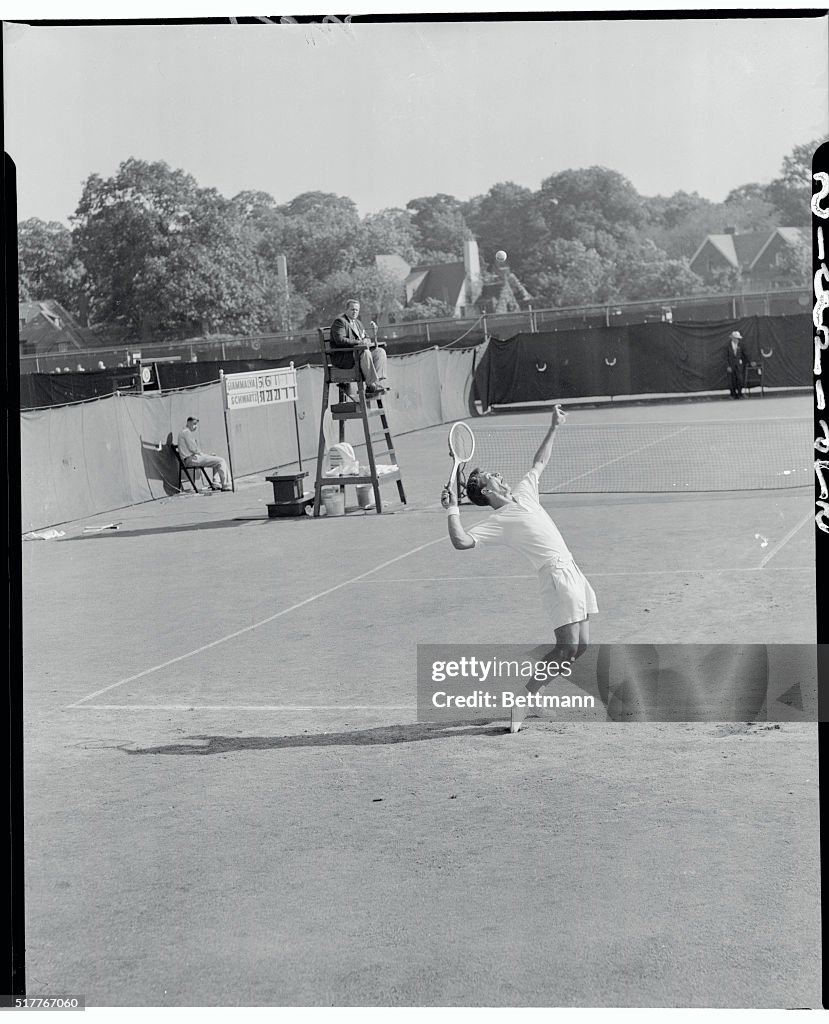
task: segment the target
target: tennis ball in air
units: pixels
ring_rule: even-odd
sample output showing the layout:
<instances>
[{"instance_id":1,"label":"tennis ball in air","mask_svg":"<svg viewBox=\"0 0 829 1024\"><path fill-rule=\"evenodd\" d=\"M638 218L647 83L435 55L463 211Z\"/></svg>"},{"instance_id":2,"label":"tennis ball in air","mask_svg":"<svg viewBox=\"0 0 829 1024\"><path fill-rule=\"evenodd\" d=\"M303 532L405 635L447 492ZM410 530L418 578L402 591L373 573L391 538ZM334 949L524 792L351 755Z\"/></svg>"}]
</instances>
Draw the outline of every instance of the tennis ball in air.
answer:
<instances>
[{"instance_id":1,"label":"tennis ball in air","mask_svg":"<svg viewBox=\"0 0 829 1024\"><path fill-rule=\"evenodd\" d=\"M500 250L496 252L495 257L496 261L501 264L505 263L507 259L507 254L504 250Z\"/></svg>"}]
</instances>

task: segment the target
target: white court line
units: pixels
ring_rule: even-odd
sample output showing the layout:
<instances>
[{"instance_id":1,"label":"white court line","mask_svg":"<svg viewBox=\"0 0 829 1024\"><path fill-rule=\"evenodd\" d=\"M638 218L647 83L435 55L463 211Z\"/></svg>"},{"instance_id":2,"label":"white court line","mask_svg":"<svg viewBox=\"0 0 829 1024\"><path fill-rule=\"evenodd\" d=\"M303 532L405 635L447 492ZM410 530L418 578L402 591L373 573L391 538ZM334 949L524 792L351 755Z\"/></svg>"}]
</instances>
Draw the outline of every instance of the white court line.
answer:
<instances>
[{"instance_id":1,"label":"white court line","mask_svg":"<svg viewBox=\"0 0 829 1024\"><path fill-rule=\"evenodd\" d=\"M593 578L663 575L676 575L694 573L709 575L731 575L742 572L757 573L763 566L747 566L725 569L709 569L702 567L697 568L635 571L601 572L586 570L584 575ZM519 575L472 575L456 577L422 577L400 578L384 578L372 581L372 585L391 584L450 582L463 582L485 580L495 581L508 580L525 580L537 578L532 574L521 574ZM801 572L810 566L778 567L775 571L782 572L788 571Z\"/></svg>"},{"instance_id":2,"label":"white court line","mask_svg":"<svg viewBox=\"0 0 829 1024\"><path fill-rule=\"evenodd\" d=\"M369 570L325 590L255 623L203 645L196 649L171 659L107 686L84 697L66 707L75 708L111 690L141 678L187 659L258 628L343 588L351 585L401 560L447 539L446 533L441 536L382 563Z\"/></svg>"},{"instance_id":3,"label":"white court line","mask_svg":"<svg viewBox=\"0 0 829 1024\"><path fill-rule=\"evenodd\" d=\"M70 706L82 710L103 710L180 711L274 711L282 712L317 711L417 711L417 705L252 705L149 704L83 704Z\"/></svg>"},{"instance_id":4,"label":"white court line","mask_svg":"<svg viewBox=\"0 0 829 1024\"><path fill-rule=\"evenodd\" d=\"M811 510L805 517L805 518L789 531L767 554L761 562L759 568L764 568L767 564L794 536L805 524L813 519L813 513Z\"/></svg>"}]
</instances>

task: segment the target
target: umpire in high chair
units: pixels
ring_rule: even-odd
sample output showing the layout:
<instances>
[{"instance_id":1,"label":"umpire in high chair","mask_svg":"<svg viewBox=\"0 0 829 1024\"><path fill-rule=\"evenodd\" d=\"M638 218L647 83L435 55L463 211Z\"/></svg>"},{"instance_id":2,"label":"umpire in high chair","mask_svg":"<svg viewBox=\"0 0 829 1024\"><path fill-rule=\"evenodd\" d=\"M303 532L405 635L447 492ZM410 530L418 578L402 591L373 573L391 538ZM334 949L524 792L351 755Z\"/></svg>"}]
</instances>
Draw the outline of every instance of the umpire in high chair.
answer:
<instances>
[{"instance_id":1,"label":"umpire in high chair","mask_svg":"<svg viewBox=\"0 0 829 1024\"><path fill-rule=\"evenodd\" d=\"M357 349L360 369L366 385L366 394L370 397L382 395L387 389L384 385L386 378L386 353L384 348L372 344L359 320L360 304L357 299L349 299L346 304L345 312L334 320L330 333L330 342L332 350L332 365L342 368L351 368L354 364L354 350Z\"/></svg>"}]
</instances>

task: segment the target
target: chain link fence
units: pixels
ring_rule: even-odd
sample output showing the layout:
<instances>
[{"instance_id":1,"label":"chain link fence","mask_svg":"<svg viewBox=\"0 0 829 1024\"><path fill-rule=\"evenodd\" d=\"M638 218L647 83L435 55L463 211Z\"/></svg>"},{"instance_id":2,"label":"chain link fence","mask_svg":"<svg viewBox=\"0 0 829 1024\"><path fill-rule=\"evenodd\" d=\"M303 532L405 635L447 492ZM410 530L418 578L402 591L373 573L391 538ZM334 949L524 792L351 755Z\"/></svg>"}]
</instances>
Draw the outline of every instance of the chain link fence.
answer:
<instances>
[{"instance_id":1,"label":"chain link fence","mask_svg":"<svg viewBox=\"0 0 829 1024\"><path fill-rule=\"evenodd\" d=\"M492 337L505 340L517 334L614 326L663 321L699 321L734 320L749 316L786 315L810 310L811 295L807 289L782 289L764 292L706 295L563 308L529 309L511 313L420 321L405 321L380 325L377 339L386 343L389 354L401 354L434 347L469 347ZM220 338L201 337L184 341L120 343L79 350L65 346L64 350L38 354L20 352L20 374L105 369L133 366L139 356L144 361L196 362L200 361L265 360L302 364L320 362L318 335L315 329L296 332Z\"/></svg>"}]
</instances>

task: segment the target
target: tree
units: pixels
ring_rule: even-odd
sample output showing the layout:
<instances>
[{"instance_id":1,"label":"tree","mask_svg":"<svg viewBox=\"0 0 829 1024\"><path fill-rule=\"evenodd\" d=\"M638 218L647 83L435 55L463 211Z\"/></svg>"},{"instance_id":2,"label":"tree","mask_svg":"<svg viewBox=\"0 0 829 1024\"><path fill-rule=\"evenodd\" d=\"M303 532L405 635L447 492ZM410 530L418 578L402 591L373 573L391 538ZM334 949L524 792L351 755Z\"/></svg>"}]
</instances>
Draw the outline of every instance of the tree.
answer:
<instances>
[{"instance_id":1,"label":"tree","mask_svg":"<svg viewBox=\"0 0 829 1024\"><path fill-rule=\"evenodd\" d=\"M750 185L732 191L724 203L715 203L694 194L677 193L666 200L661 197L647 200L648 220L641 233L650 239L672 259L690 259L709 234L722 234L729 225L740 232L771 231L778 225L778 216L774 208L763 196L763 192Z\"/></svg>"},{"instance_id":2,"label":"tree","mask_svg":"<svg viewBox=\"0 0 829 1024\"><path fill-rule=\"evenodd\" d=\"M464 240L472 236L465 221L462 210L462 204L454 197L445 193L411 200L407 204L407 209L412 212L412 220L417 232L419 256L421 262L446 262L457 260L462 256Z\"/></svg>"},{"instance_id":3,"label":"tree","mask_svg":"<svg viewBox=\"0 0 829 1024\"><path fill-rule=\"evenodd\" d=\"M95 173L87 179L76 211L72 218L75 249L86 270L92 315L97 320L120 322L137 330L146 315L142 295L141 282L150 261L163 261L174 248L185 231L197 199L198 190L195 180L184 172L171 170L166 163L148 163L132 159L122 163L115 177L105 180Z\"/></svg>"},{"instance_id":4,"label":"tree","mask_svg":"<svg viewBox=\"0 0 829 1024\"><path fill-rule=\"evenodd\" d=\"M290 333L302 327L312 310L311 304L304 295L284 282L277 280L273 285L271 291L265 295L270 311L269 328L274 331Z\"/></svg>"},{"instance_id":5,"label":"tree","mask_svg":"<svg viewBox=\"0 0 829 1024\"><path fill-rule=\"evenodd\" d=\"M509 254L510 264L520 276L523 271L526 257L547 232L545 223L535 204L533 191L510 182L495 184L487 194L469 201L464 208L466 222L478 241L482 254L491 259L497 250L505 250Z\"/></svg>"},{"instance_id":6,"label":"tree","mask_svg":"<svg viewBox=\"0 0 829 1024\"><path fill-rule=\"evenodd\" d=\"M360 224L358 212L352 200L329 193L306 192L277 209L285 219L280 225L282 249L288 258L289 273L301 291L310 294L313 285L338 270L350 270L357 265Z\"/></svg>"},{"instance_id":7,"label":"tree","mask_svg":"<svg viewBox=\"0 0 829 1024\"><path fill-rule=\"evenodd\" d=\"M266 328L272 319L276 275L257 258L255 232L240 214L240 203L223 199L215 190L200 189L192 177L163 163L150 164L132 159L122 164L114 177L106 180L95 174L88 179L73 220L76 248L84 263L96 319L123 324L134 332L153 327L165 332L178 332L197 322L205 331L244 332Z\"/></svg>"},{"instance_id":8,"label":"tree","mask_svg":"<svg viewBox=\"0 0 829 1024\"><path fill-rule=\"evenodd\" d=\"M335 272L316 285L308 295L317 322L328 323L338 314L342 313L349 298L357 298L362 306L361 318L364 322L379 317L384 313L401 307L402 289L399 281L392 275L374 266L362 266L349 271L341 270Z\"/></svg>"},{"instance_id":9,"label":"tree","mask_svg":"<svg viewBox=\"0 0 829 1024\"><path fill-rule=\"evenodd\" d=\"M360 263L366 265L372 263L375 256L389 254L398 255L410 265L418 263L418 231L408 210L392 208L365 216L360 228L358 254Z\"/></svg>"},{"instance_id":10,"label":"tree","mask_svg":"<svg viewBox=\"0 0 829 1024\"><path fill-rule=\"evenodd\" d=\"M614 277L614 299L631 301L665 297L691 295L704 289L702 279L690 269L686 260L672 259L650 240L646 239L628 251L624 260L617 264Z\"/></svg>"},{"instance_id":11,"label":"tree","mask_svg":"<svg viewBox=\"0 0 829 1024\"><path fill-rule=\"evenodd\" d=\"M557 239L535 247L529 258L522 280L537 302L551 306L569 306L602 301L609 296L612 274L612 264L578 240Z\"/></svg>"},{"instance_id":12,"label":"tree","mask_svg":"<svg viewBox=\"0 0 829 1024\"><path fill-rule=\"evenodd\" d=\"M600 231L615 239L622 239L630 228L638 229L645 221L643 201L631 183L619 173L603 167L595 166L585 169L563 171L544 180L537 198L537 207L550 233L556 238L581 241L588 246L592 245L594 233Z\"/></svg>"},{"instance_id":13,"label":"tree","mask_svg":"<svg viewBox=\"0 0 829 1024\"><path fill-rule=\"evenodd\" d=\"M807 226L810 222L810 203L812 191L812 157L815 150L825 141L827 137L819 137L811 141L795 146L790 154L784 158L780 177L772 181L767 187L767 196L778 212L783 226Z\"/></svg>"},{"instance_id":14,"label":"tree","mask_svg":"<svg viewBox=\"0 0 829 1024\"><path fill-rule=\"evenodd\" d=\"M754 182L745 184L731 190L728 194L725 200L726 204L743 202L748 201L768 201L767 190L769 186Z\"/></svg>"},{"instance_id":15,"label":"tree","mask_svg":"<svg viewBox=\"0 0 829 1024\"><path fill-rule=\"evenodd\" d=\"M811 277L812 255L810 243L805 233L797 242L786 241L776 255L777 284L782 287L809 287Z\"/></svg>"},{"instance_id":16,"label":"tree","mask_svg":"<svg viewBox=\"0 0 829 1024\"><path fill-rule=\"evenodd\" d=\"M722 220L722 212L718 205L694 193L688 193L680 191L666 198L659 196L644 201L648 219L641 232L671 258L690 258L708 234L722 231L725 225Z\"/></svg>"},{"instance_id":17,"label":"tree","mask_svg":"<svg viewBox=\"0 0 829 1024\"><path fill-rule=\"evenodd\" d=\"M407 322L419 320L444 319L455 317L455 309L448 302L431 297L419 303L413 303L400 311L396 318L398 322Z\"/></svg>"},{"instance_id":18,"label":"tree","mask_svg":"<svg viewBox=\"0 0 829 1024\"><path fill-rule=\"evenodd\" d=\"M78 315L81 308L81 286L83 278L83 268L75 254L70 230L58 222L45 222L36 218L31 218L18 225L18 276L20 301L32 301L55 299L73 314Z\"/></svg>"},{"instance_id":19,"label":"tree","mask_svg":"<svg viewBox=\"0 0 829 1024\"><path fill-rule=\"evenodd\" d=\"M243 221L256 225L267 220L277 207L276 201L267 193L260 191L243 191L232 198L231 202Z\"/></svg>"},{"instance_id":20,"label":"tree","mask_svg":"<svg viewBox=\"0 0 829 1024\"><path fill-rule=\"evenodd\" d=\"M232 204L212 190L200 190L197 205L191 213L187 228L165 254L148 258L136 284L136 290L145 317L165 331L178 330L196 321L207 333L249 333L267 329L273 321L277 282L275 275L263 275L244 227L237 218Z\"/></svg>"},{"instance_id":21,"label":"tree","mask_svg":"<svg viewBox=\"0 0 829 1024\"><path fill-rule=\"evenodd\" d=\"M713 204L699 196L697 192L689 193L681 190L668 197L657 196L643 200L643 205L648 225L653 225L668 231L677 227L702 207L709 207Z\"/></svg>"},{"instance_id":22,"label":"tree","mask_svg":"<svg viewBox=\"0 0 829 1024\"><path fill-rule=\"evenodd\" d=\"M649 217L646 203L627 179L617 172L595 165L587 169L567 170L546 178L532 199L530 217L525 216L524 225L529 224L531 241L516 258L510 257L512 267L537 300L560 305L601 302L616 296L615 268L628 262L630 253L641 245Z\"/></svg>"}]
</instances>

